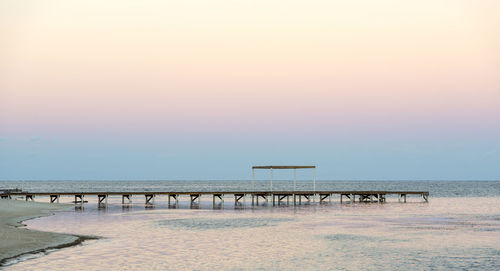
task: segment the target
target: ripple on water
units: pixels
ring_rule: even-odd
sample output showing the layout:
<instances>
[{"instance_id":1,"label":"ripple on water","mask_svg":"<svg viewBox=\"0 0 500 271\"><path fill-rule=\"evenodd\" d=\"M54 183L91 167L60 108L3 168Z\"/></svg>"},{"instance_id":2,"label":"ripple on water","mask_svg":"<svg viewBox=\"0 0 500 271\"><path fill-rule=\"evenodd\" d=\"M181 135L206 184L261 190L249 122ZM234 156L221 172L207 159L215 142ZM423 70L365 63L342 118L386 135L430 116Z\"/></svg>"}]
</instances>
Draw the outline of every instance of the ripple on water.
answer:
<instances>
[{"instance_id":1,"label":"ripple on water","mask_svg":"<svg viewBox=\"0 0 500 271\"><path fill-rule=\"evenodd\" d=\"M249 228L266 227L275 226L283 222L291 221L294 219L282 218L186 218L184 219L170 219L158 221L159 226L167 227L171 229L184 230L211 230L224 229L245 228Z\"/></svg>"},{"instance_id":2,"label":"ripple on water","mask_svg":"<svg viewBox=\"0 0 500 271\"><path fill-rule=\"evenodd\" d=\"M328 240L326 241L343 242L349 243L352 242L406 242L409 240L405 239L397 239L393 238L377 237L369 236L353 234L328 234L330 235L325 235L321 236L322 238Z\"/></svg>"}]
</instances>

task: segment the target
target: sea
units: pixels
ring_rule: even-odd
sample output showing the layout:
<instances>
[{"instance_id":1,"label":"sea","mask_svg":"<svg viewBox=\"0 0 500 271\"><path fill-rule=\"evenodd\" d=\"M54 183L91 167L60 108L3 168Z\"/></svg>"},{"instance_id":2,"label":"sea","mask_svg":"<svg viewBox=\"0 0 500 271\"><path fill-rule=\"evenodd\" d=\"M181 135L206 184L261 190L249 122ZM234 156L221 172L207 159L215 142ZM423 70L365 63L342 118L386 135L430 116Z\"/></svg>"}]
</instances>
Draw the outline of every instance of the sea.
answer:
<instances>
[{"instance_id":1,"label":"sea","mask_svg":"<svg viewBox=\"0 0 500 271\"><path fill-rule=\"evenodd\" d=\"M53 215L30 220L24 222L29 229L98 237L75 246L24 255L6 262L0 269L11 270L500 270L500 181L334 181L318 180L316 190L345 190L430 191L429 202L424 202L420 196L409 195L406 203L400 202L397 196L388 197L386 203L340 202L338 195L319 203L318 197L294 206L285 199L281 205L273 207L270 202L260 201L258 206L252 204L249 196L235 206L233 195L226 195L223 203L213 204L211 195L202 197L199 203L191 204L188 196L181 197L178 205L168 205L167 196L156 196L154 205L146 205L144 196L133 196L130 203L122 204L120 196L110 197L107 205L98 205L96 196L85 196L87 203L57 212ZM44 192L104 191L111 192L167 191L172 192L199 191L232 191L269 190L269 180L257 180L253 188L250 180L187 181L0 181L0 188L19 188L25 191ZM275 180L273 186L274 191L294 189L288 180ZM297 183L296 190L312 190L312 181L302 180ZM61 202L72 203L73 197L62 197ZM36 201L49 201L48 197L36 197Z\"/></svg>"}]
</instances>

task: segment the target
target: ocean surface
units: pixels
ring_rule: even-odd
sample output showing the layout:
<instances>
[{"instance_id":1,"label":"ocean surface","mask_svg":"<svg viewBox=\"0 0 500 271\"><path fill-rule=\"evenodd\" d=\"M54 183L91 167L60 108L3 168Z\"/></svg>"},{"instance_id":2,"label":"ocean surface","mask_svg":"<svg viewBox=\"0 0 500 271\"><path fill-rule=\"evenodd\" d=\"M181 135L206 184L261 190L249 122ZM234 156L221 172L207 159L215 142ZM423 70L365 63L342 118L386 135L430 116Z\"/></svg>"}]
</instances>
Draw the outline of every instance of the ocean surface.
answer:
<instances>
[{"instance_id":1,"label":"ocean surface","mask_svg":"<svg viewBox=\"0 0 500 271\"><path fill-rule=\"evenodd\" d=\"M122 205L120 196L110 198L106 207L98 206L96 197L85 197L88 203L51 216L25 221L29 229L102 237L72 247L24 256L10 261L4 266L5 270L199 270L405 270L500 270L500 181L317 181L317 190L421 190L430 192L429 203L424 203L419 196L408 196L408 203L399 203L397 197L389 197L387 203L339 203L338 196L319 205L318 198L301 206L285 205L274 207L264 203L253 207L249 196L242 205L235 206L231 195L226 196L224 205L219 204L213 209L211 196L202 197L200 204L191 206L187 196L182 198L177 208L169 208L166 195L157 197L154 206L145 206L143 196L133 196L132 203ZM191 191L252 190L250 180L236 181L0 181L0 188L21 188L27 191ZM274 190L289 190L293 188L290 181L274 181ZM311 181L298 181L297 190L312 190ZM257 181L255 190L267 190L269 181ZM66 196L61 202L69 202L74 199ZM44 197L36 197L36 201L49 201Z\"/></svg>"}]
</instances>

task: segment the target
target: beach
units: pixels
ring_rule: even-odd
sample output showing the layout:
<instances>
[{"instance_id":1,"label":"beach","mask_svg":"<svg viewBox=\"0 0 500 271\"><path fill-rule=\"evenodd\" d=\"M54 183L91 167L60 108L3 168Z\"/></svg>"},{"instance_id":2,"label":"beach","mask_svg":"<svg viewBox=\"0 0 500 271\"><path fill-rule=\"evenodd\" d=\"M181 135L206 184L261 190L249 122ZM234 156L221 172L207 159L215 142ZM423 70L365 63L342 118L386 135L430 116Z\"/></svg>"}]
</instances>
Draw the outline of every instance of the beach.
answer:
<instances>
[{"instance_id":1,"label":"beach","mask_svg":"<svg viewBox=\"0 0 500 271\"><path fill-rule=\"evenodd\" d=\"M19 200L0 200L0 264L11 258L19 256L28 253L40 252L52 248L60 248L81 242L80 237L68 234L48 232L36 230L31 230L24 228L22 222L31 219L44 216L50 216L52 212L66 209L72 205L65 204L54 204L35 202L30 202Z\"/></svg>"}]
</instances>

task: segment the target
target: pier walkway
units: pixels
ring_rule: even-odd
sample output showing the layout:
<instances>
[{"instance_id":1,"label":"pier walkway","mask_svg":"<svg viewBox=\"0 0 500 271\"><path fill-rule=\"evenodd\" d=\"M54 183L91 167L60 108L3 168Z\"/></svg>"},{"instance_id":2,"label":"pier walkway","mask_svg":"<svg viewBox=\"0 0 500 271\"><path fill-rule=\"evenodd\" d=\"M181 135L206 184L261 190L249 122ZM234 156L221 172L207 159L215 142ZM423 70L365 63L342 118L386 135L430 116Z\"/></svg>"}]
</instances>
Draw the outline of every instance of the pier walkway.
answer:
<instances>
[{"instance_id":1,"label":"pier walkway","mask_svg":"<svg viewBox=\"0 0 500 271\"><path fill-rule=\"evenodd\" d=\"M128 204L132 202L132 196L142 196L146 205L154 205L156 196L167 196L169 205L173 204L178 205L181 197L189 197L190 203L195 204L200 202L202 196L207 196L211 197L214 206L219 203L224 203L225 196L231 196L234 200L235 205L241 204L247 197L251 197L251 201L252 205L259 205L259 199L267 203L270 202L273 206L277 205L288 204L299 205L318 198L320 203L331 200L335 195L339 197L340 203L371 202L385 203L387 195L396 195L399 202L406 203L408 195L419 196L424 202L428 202L429 191L234 191L198 192L194 191L188 192L146 191L140 192L37 192L15 191L0 191L0 198L5 199L16 197L21 197L28 201L34 201L35 197L47 197L51 203L58 202L61 196L75 197L73 203L84 205L86 196L97 196L97 204L107 204L108 197L115 196L121 196L122 204Z\"/></svg>"}]
</instances>

